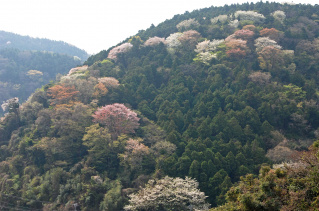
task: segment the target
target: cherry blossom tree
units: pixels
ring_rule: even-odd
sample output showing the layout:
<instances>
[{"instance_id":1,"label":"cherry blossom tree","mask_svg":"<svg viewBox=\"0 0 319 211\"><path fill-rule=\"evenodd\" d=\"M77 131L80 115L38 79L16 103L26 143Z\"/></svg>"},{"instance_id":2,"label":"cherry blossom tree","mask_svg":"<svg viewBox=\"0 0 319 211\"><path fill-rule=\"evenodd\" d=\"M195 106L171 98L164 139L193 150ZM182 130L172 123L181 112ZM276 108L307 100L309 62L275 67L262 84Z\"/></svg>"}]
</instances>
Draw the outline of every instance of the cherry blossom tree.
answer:
<instances>
[{"instance_id":1,"label":"cherry blossom tree","mask_svg":"<svg viewBox=\"0 0 319 211\"><path fill-rule=\"evenodd\" d=\"M277 43L283 35L283 33L274 28L264 28L264 29L260 31L260 35L264 37L269 37L271 39L276 41Z\"/></svg>"},{"instance_id":2,"label":"cherry blossom tree","mask_svg":"<svg viewBox=\"0 0 319 211\"><path fill-rule=\"evenodd\" d=\"M103 78L98 78L98 82L101 83L102 83L108 88L116 88L120 85L118 80L112 77L101 77Z\"/></svg>"},{"instance_id":3,"label":"cherry blossom tree","mask_svg":"<svg viewBox=\"0 0 319 211\"><path fill-rule=\"evenodd\" d=\"M136 128L140 127L138 122L140 118L138 118L136 113L128 108L123 104L116 103L114 104L105 106L100 108L94 113L93 118L93 122L100 123L101 125L105 125L109 130L112 135L113 138L117 138L120 134L123 134L134 133Z\"/></svg>"},{"instance_id":4,"label":"cherry blossom tree","mask_svg":"<svg viewBox=\"0 0 319 211\"><path fill-rule=\"evenodd\" d=\"M195 29L199 27L200 26L199 22L194 19L187 19L189 20L185 20L176 25L176 28L180 31L188 30L193 29Z\"/></svg>"},{"instance_id":5,"label":"cherry blossom tree","mask_svg":"<svg viewBox=\"0 0 319 211\"><path fill-rule=\"evenodd\" d=\"M201 36L197 31L193 30L191 30L183 32L182 37L181 35L178 39L182 44L182 45L188 49L194 49L196 45L198 40Z\"/></svg>"},{"instance_id":6,"label":"cherry blossom tree","mask_svg":"<svg viewBox=\"0 0 319 211\"><path fill-rule=\"evenodd\" d=\"M234 37L237 39L249 40L253 38L254 34L254 32L250 30L244 29L240 30L238 30L234 33Z\"/></svg>"},{"instance_id":7,"label":"cherry blossom tree","mask_svg":"<svg viewBox=\"0 0 319 211\"><path fill-rule=\"evenodd\" d=\"M243 58L249 50L249 49L247 46L247 41L240 39L227 39L226 42L225 41L227 51L226 52L227 56L231 58L238 59Z\"/></svg>"},{"instance_id":8,"label":"cherry blossom tree","mask_svg":"<svg viewBox=\"0 0 319 211\"><path fill-rule=\"evenodd\" d=\"M70 69L69 73L67 74L68 76L74 74L74 73L79 71L82 72L87 70L88 69L88 65L84 65L84 66L77 67Z\"/></svg>"},{"instance_id":9,"label":"cherry blossom tree","mask_svg":"<svg viewBox=\"0 0 319 211\"><path fill-rule=\"evenodd\" d=\"M239 22L236 18L235 20L230 21L228 25L231 27L236 28L239 26Z\"/></svg>"},{"instance_id":10,"label":"cherry blossom tree","mask_svg":"<svg viewBox=\"0 0 319 211\"><path fill-rule=\"evenodd\" d=\"M182 44L178 38L182 36L183 34L179 32L171 34L170 35L170 36L166 38L165 42L166 40L167 49L169 52L170 53L174 54L176 52L177 48L181 46Z\"/></svg>"},{"instance_id":11,"label":"cherry blossom tree","mask_svg":"<svg viewBox=\"0 0 319 211\"><path fill-rule=\"evenodd\" d=\"M285 20L286 16L285 12L280 10L276 10L278 11L273 12L271 15L277 20L281 23L283 24L284 20Z\"/></svg>"},{"instance_id":12,"label":"cherry blossom tree","mask_svg":"<svg viewBox=\"0 0 319 211\"><path fill-rule=\"evenodd\" d=\"M152 37L145 41L144 46L155 46L161 44L159 43L164 43L165 45L165 38L162 38L155 36L156 37Z\"/></svg>"},{"instance_id":13,"label":"cherry blossom tree","mask_svg":"<svg viewBox=\"0 0 319 211\"><path fill-rule=\"evenodd\" d=\"M15 98L12 98L5 101L3 103L1 106L2 110L5 111L14 111L19 108L19 100L16 96Z\"/></svg>"},{"instance_id":14,"label":"cherry blossom tree","mask_svg":"<svg viewBox=\"0 0 319 211\"><path fill-rule=\"evenodd\" d=\"M107 58L115 60L117 59L117 54L121 53L125 53L129 51L133 46L131 43L125 43L112 49L109 53Z\"/></svg>"},{"instance_id":15,"label":"cherry blossom tree","mask_svg":"<svg viewBox=\"0 0 319 211\"><path fill-rule=\"evenodd\" d=\"M138 210L189 210L193 211L198 210L209 210L209 204L205 203L206 195L198 189L198 185L199 185L197 181L188 177L184 179L180 178L174 178L166 176L162 179L158 180L150 180L146 186L137 193L129 195L129 205L125 206L124 209L129 211Z\"/></svg>"},{"instance_id":16,"label":"cherry blossom tree","mask_svg":"<svg viewBox=\"0 0 319 211\"><path fill-rule=\"evenodd\" d=\"M265 19L264 15L258 13L253 11L236 11L234 14L235 18L242 20L250 20L256 22L263 22Z\"/></svg>"},{"instance_id":17,"label":"cherry blossom tree","mask_svg":"<svg viewBox=\"0 0 319 211\"><path fill-rule=\"evenodd\" d=\"M149 155L150 153L150 149L142 143L141 144L142 140L134 139L129 139L126 144L125 151L124 155L122 156L123 158L123 162L133 170L140 169L142 168L142 163L144 156Z\"/></svg>"},{"instance_id":18,"label":"cherry blossom tree","mask_svg":"<svg viewBox=\"0 0 319 211\"><path fill-rule=\"evenodd\" d=\"M225 40L226 42L230 42L230 41L238 39L241 40L245 40L247 41L252 39L254 35L254 32L250 30L241 29L243 30L238 30L234 33L228 36Z\"/></svg>"},{"instance_id":19,"label":"cherry blossom tree","mask_svg":"<svg viewBox=\"0 0 319 211\"><path fill-rule=\"evenodd\" d=\"M201 42L196 45L196 49L194 51L198 53L195 59L193 60L196 61L201 62L207 65L209 65L209 63L212 59L217 57L215 52L214 54L214 52L220 44L224 42L224 40L215 40L215 39L211 41L207 40Z\"/></svg>"},{"instance_id":20,"label":"cherry blossom tree","mask_svg":"<svg viewBox=\"0 0 319 211\"><path fill-rule=\"evenodd\" d=\"M256 51L259 52L262 50L263 50L263 48L267 46L271 46L277 49L281 49L282 47L279 45L278 45L276 41L271 39L267 37L260 37L256 39L255 42Z\"/></svg>"},{"instance_id":21,"label":"cherry blossom tree","mask_svg":"<svg viewBox=\"0 0 319 211\"><path fill-rule=\"evenodd\" d=\"M196 45L196 49L194 51L198 53L207 52L216 50L217 46L224 42L224 40L215 40L215 39L211 41L207 40L201 42Z\"/></svg>"},{"instance_id":22,"label":"cherry blossom tree","mask_svg":"<svg viewBox=\"0 0 319 211\"><path fill-rule=\"evenodd\" d=\"M227 15L219 15L219 16L212 18L211 21L212 24L217 24L219 22L223 24L227 22L229 18Z\"/></svg>"},{"instance_id":23,"label":"cherry blossom tree","mask_svg":"<svg viewBox=\"0 0 319 211\"><path fill-rule=\"evenodd\" d=\"M198 54L197 55L195 59L194 57L194 61L197 62L201 62L207 65L209 65L209 63L213 58L217 58L217 55L211 52L201 52Z\"/></svg>"}]
</instances>

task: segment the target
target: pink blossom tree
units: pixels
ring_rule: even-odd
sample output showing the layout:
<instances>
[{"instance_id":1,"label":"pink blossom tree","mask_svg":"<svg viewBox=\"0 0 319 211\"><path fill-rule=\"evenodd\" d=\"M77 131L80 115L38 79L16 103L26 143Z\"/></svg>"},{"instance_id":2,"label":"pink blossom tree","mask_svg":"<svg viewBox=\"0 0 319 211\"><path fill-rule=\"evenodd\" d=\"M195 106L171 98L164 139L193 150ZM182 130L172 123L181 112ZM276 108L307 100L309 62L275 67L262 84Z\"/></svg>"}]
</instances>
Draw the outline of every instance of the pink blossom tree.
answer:
<instances>
[{"instance_id":1,"label":"pink blossom tree","mask_svg":"<svg viewBox=\"0 0 319 211\"><path fill-rule=\"evenodd\" d=\"M139 140L133 139L129 139L126 144L125 150L125 154L123 156L123 162L126 166L131 168L131 170L138 169L140 170L142 167L142 162L144 157L150 154L150 149L142 143L141 144L142 140L140 138Z\"/></svg>"},{"instance_id":2,"label":"pink blossom tree","mask_svg":"<svg viewBox=\"0 0 319 211\"><path fill-rule=\"evenodd\" d=\"M101 125L105 125L109 130L112 135L113 138L117 138L120 134L123 134L134 133L136 128L138 128L139 124L138 122L140 118L138 118L136 113L128 108L123 104L116 103L114 104L105 106L100 108L94 113L93 118L93 122L100 123Z\"/></svg>"},{"instance_id":3,"label":"pink blossom tree","mask_svg":"<svg viewBox=\"0 0 319 211\"><path fill-rule=\"evenodd\" d=\"M144 46L155 46L161 44L159 43L164 43L165 45L165 38L162 38L155 36L156 37L152 37L145 41Z\"/></svg>"},{"instance_id":4,"label":"pink blossom tree","mask_svg":"<svg viewBox=\"0 0 319 211\"><path fill-rule=\"evenodd\" d=\"M182 37L181 35L178 39L186 49L194 49L196 45L198 40L201 36L200 33L194 30L191 30L183 32Z\"/></svg>"},{"instance_id":5,"label":"pink blossom tree","mask_svg":"<svg viewBox=\"0 0 319 211\"><path fill-rule=\"evenodd\" d=\"M116 60L117 58L117 54L121 53L125 53L129 51L133 46L131 43L125 43L121 45L114 48L109 52L108 57L110 59Z\"/></svg>"},{"instance_id":6,"label":"pink blossom tree","mask_svg":"<svg viewBox=\"0 0 319 211\"><path fill-rule=\"evenodd\" d=\"M234 34L236 39L251 40L253 38L254 34L254 32L250 30L244 29L240 30L237 30Z\"/></svg>"},{"instance_id":7,"label":"pink blossom tree","mask_svg":"<svg viewBox=\"0 0 319 211\"><path fill-rule=\"evenodd\" d=\"M232 39L230 38L225 40L226 42L225 41L227 51L226 53L229 58L236 59L240 59L246 56L246 53L249 52L249 48L247 46L247 41L240 39Z\"/></svg>"},{"instance_id":8,"label":"pink blossom tree","mask_svg":"<svg viewBox=\"0 0 319 211\"><path fill-rule=\"evenodd\" d=\"M267 37L271 39L276 41L277 42L283 37L283 33L274 28L264 28L264 29L260 31L260 35L263 37Z\"/></svg>"}]
</instances>

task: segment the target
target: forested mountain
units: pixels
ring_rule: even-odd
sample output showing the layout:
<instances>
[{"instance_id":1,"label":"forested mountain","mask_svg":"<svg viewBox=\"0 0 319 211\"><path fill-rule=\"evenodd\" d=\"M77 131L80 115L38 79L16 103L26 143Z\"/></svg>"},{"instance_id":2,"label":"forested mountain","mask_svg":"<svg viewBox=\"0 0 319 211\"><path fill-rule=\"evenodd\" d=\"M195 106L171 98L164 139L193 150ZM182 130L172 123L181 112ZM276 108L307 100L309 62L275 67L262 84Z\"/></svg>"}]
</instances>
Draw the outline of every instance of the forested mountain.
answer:
<instances>
[{"instance_id":1,"label":"forested mountain","mask_svg":"<svg viewBox=\"0 0 319 211\"><path fill-rule=\"evenodd\" d=\"M90 57L82 67L75 68L55 82L49 83L31 95L27 102L20 105L13 99L1 105L9 113L0 121L0 203L5 211L13 207L24 209L67 210L204 210L222 205L216 210L309 210L318 208L318 159L319 113L318 85L319 79L319 6L257 2L249 4L212 7L184 14L140 32L114 47ZM271 169L271 164L280 164Z\"/></svg>"},{"instance_id":2,"label":"forested mountain","mask_svg":"<svg viewBox=\"0 0 319 211\"><path fill-rule=\"evenodd\" d=\"M36 89L46 84L51 80L55 80L57 74L65 74L72 68L82 63L81 60L67 55L50 52L32 51L26 51L10 48L0 49L0 100L1 104L10 98L17 97L20 102L24 102ZM3 116L3 112L1 108L0 112L0 116Z\"/></svg>"},{"instance_id":3,"label":"forested mountain","mask_svg":"<svg viewBox=\"0 0 319 211\"><path fill-rule=\"evenodd\" d=\"M18 49L22 51L41 51L50 52L68 55L73 57L74 56L78 57L79 58L83 61L85 61L88 57L89 56L85 51L78 48L65 42L60 41L56 41L42 38L34 38L27 36L23 36L13 33L2 31L0 31L0 49L11 48Z\"/></svg>"}]
</instances>

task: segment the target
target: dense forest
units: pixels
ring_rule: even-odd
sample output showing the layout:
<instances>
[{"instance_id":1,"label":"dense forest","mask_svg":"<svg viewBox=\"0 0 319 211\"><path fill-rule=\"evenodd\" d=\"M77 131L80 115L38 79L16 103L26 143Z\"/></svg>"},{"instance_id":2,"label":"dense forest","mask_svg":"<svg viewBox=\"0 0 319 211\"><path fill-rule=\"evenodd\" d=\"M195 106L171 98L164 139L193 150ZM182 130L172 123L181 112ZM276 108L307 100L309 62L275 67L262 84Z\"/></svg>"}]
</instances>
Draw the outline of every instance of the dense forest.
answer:
<instances>
[{"instance_id":1,"label":"dense forest","mask_svg":"<svg viewBox=\"0 0 319 211\"><path fill-rule=\"evenodd\" d=\"M2 108L7 112L0 123L0 206L4 210L15 208L30 210L124 210L221 210L316 210L319 206L318 172L319 130L319 6L257 2L219 7L213 7L186 13L144 30L113 47L88 58L84 66L71 69L69 73L35 91L21 106L14 97L3 103Z\"/></svg>"}]
</instances>

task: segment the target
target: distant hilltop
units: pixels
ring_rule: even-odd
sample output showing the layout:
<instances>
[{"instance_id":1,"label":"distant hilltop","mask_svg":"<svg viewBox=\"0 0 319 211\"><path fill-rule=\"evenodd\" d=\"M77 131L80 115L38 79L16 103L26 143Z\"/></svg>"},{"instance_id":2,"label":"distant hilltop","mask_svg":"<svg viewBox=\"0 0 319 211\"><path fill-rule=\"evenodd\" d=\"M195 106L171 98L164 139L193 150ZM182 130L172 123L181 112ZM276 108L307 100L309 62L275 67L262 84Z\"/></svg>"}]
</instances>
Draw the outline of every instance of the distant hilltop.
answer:
<instances>
[{"instance_id":1,"label":"distant hilltop","mask_svg":"<svg viewBox=\"0 0 319 211\"><path fill-rule=\"evenodd\" d=\"M57 41L41 38L33 38L28 36L24 36L9 32L1 31L0 32L0 49L11 48L15 48L21 50L41 51L52 52L56 53L63 54L80 58L84 62L88 57L89 56L87 52L72 45L62 41Z\"/></svg>"}]
</instances>

